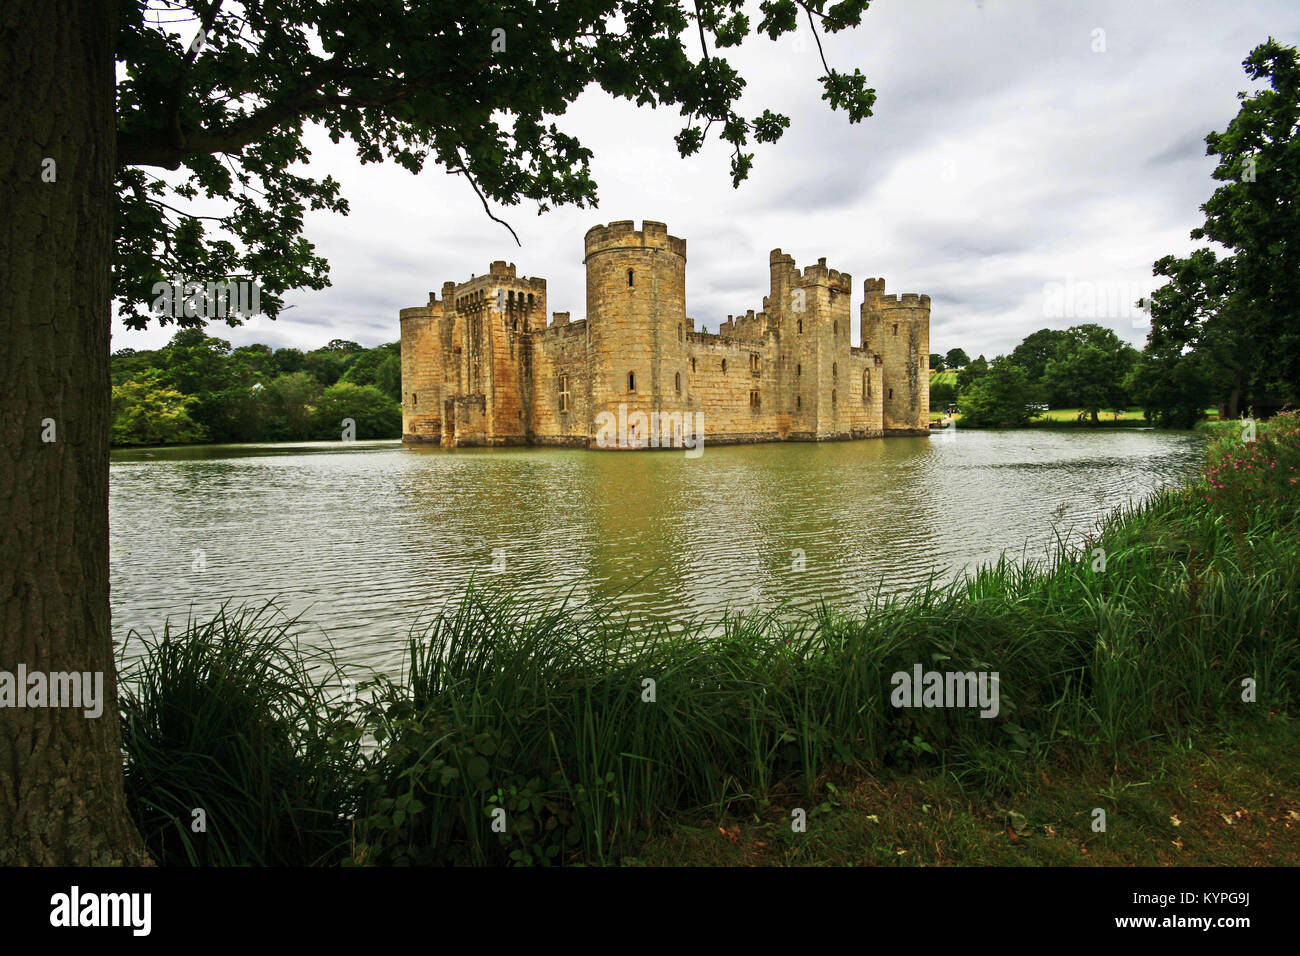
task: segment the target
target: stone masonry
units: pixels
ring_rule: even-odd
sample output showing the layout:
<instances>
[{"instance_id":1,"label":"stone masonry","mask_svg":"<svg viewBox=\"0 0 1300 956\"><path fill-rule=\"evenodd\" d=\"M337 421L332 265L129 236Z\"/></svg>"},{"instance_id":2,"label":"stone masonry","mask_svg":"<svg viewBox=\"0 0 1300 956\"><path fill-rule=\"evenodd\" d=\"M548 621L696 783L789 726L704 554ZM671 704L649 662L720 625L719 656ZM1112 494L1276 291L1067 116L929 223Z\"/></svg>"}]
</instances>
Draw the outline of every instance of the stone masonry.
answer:
<instances>
[{"instance_id":1,"label":"stone masonry","mask_svg":"<svg viewBox=\"0 0 1300 956\"><path fill-rule=\"evenodd\" d=\"M685 306L686 242L648 219L639 231L632 220L595 226L585 235L586 319L572 320L568 312L555 312L548 323L545 279L517 277L515 264L493 261L487 274L459 284L448 282L422 306L401 309L403 440L448 446L553 445L600 447L598 422L642 413L653 420L702 422L705 444L793 440L834 440L929 433L929 295L885 295L883 278L866 279L860 314L860 346L851 344L851 275L827 267L824 258L800 271L792 257L777 249L770 254L770 290L760 312L727 317L716 334L696 330Z\"/></svg>"}]
</instances>

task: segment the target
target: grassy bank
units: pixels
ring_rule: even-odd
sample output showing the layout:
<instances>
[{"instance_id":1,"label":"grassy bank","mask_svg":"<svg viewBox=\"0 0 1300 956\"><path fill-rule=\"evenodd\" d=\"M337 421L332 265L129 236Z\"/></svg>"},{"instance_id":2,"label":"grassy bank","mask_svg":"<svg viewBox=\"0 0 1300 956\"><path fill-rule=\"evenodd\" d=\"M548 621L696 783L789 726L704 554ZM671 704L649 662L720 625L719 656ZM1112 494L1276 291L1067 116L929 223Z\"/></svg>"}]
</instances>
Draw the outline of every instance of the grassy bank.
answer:
<instances>
[{"instance_id":1,"label":"grassy bank","mask_svg":"<svg viewBox=\"0 0 1300 956\"><path fill-rule=\"evenodd\" d=\"M922 809L896 824L929 833L931 809L967 805L973 821L1000 807L1031 821L1038 780L1074 779L1090 787L1099 768L1145 767L1229 727L1243 741L1285 725L1300 674L1300 546L1297 535L1300 418L1292 414L1266 429L1251 447L1221 437L1211 448L1205 479L1111 516L1086 548L1040 566L1001 561L953 584L870 600L867 613L749 616L645 629L612 608L521 605L494 594L472 593L412 637L404 680L375 683L356 712L330 700L338 675L299 666L283 622L248 616L170 636L174 648L145 657L123 709L129 791L153 851L166 862L294 862L371 864L604 862L708 858L675 841L700 821L757 820L784 832L795 808L874 827L862 803L837 796L913 782ZM1000 697L995 718L964 707L894 707L892 674L924 670L998 672ZM204 835L191 833L192 808L216 806ZM835 862L848 850L828 848L786 858ZM187 768L204 768L201 787Z\"/></svg>"}]
</instances>

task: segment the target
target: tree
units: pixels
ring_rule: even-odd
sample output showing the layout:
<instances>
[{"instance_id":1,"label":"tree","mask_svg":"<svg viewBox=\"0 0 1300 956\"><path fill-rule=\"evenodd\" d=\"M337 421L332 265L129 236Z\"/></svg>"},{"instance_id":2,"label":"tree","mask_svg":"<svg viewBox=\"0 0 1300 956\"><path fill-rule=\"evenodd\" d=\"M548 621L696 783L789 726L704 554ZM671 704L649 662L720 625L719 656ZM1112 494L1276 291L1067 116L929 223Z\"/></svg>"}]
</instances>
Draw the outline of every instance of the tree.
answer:
<instances>
[{"instance_id":1,"label":"tree","mask_svg":"<svg viewBox=\"0 0 1300 956\"><path fill-rule=\"evenodd\" d=\"M264 437L269 440L304 440L313 436L316 411L322 392L319 382L306 372L295 372L275 379L266 391L265 400L270 407L267 433Z\"/></svg>"},{"instance_id":2,"label":"tree","mask_svg":"<svg viewBox=\"0 0 1300 956\"><path fill-rule=\"evenodd\" d=\"M957 385L959 393L963 395L981 378L986 374L990 365L982 354L976 360L966 360L963 368L957 373Z\"/></svg>"},{"instance_id":3,"label":"tree","mask_svg":"<svg viewBox=\"0 0 1300 956\"><path fill-rule=\"evenodd\" d=\"M417 173L429 160L461 175L494 220L488 202L589 205L597 198L588 149L552 123L591 85L645 105L678 107L685 119L675 144L683 157L699 151L710 129L730 146L733 185L747 178L754 159L747 145L779 140L790 120L769 110L748 119L736 111L745 81L720 52L760 34L774 40L795 30L802 13L814 31L838 32L859 25L867 0L769 0L753 25L737 0L595 0L580 4L425 0L361 6L339 0L195 1L193 18L164 31L139 0L11 0L0 7L0 108L8 123L0 165L0 200L7 226L0 241L0 341L8 374L0 423L10 466L0 471L4 532L0 606L7 628L0 668L102 672L106 701L98 721L61 707L10 709L0 733L0 864L110 864L143 860L143 846L124 805L107 574L110 298L116 297L125 324L203 324L202 315L153 313L159 281L256 282L267 318L278 315L288 289L325 287L329 269L301 233L307 209L348 212L335 181L301 175L304 128L312 122L355 144L364 162L390 159ZM870 115L875 96L860 71L833 71L823 60L823 98L855 123ZM229 204L215 231L184 205L195 198ZM184 170L175 189L149 169Z\"/></svg>"},{"instance_id":4,"label":"tree","mask_svg":"<svg viewBox=\"0 0 1300 956\"><path fill-rule=\"evenodd\" d=\"M954 348L947 353L944 360L947 367L953 369L958 369L963 368L971 361L966 353L960 348Z\"/></svg>"},{"instance_id":5,"label":"tree","mask_svg":"<svg viewBox=\"0 0 1300 956\"><path fill-rule=\"evenodd\" d=\"M108 507L110 270L114 155L113 39L116 27L113 4L93 0L69 0L58 8L35 0L12 0L0 6L0 114L5 117L5 147L0 150L0 203L6 222L0 244L0 351L6 376L0 430L8 461L0 471L0 608L6 627L0 647L0 669L14 674L21 663L29 674L76 671L103 675L104 707L98 719L70 707L6 708L0 726L0 865L117 865L144 861L144 846L128 815L122 784L121 734L116 703L116 674L109 626Z\"/></svg>"},{"instance_id":6,"label":"tree","mask_svg":"<svg viewBox=\"0 0 1300 956\"><path fill-rule=\"evenodd\" d=\"M1042 383L1048 361L1054 358L1061 344L1069 339L1069 333L1063 330L1045 328L1030 334L1013 350L1007 360L1026 369L1030 383Z\"/></svg>"},{"instance_id":7,"label":"tree","mask_svg":"<svg viewBox=\"0 0 1300 956\"><path fill-rule=\"evenodd\" d=\"M1023 367L999 356L989 367L986 373L973 383L969 392L962 399L962 424L982 427L1002 425L1025 426L1034 414L1029 410L1030 385L1028 374Z\"/></svg>"},{"instance_id":8,"label":"tree","mask_svg":"<svg viewBox=\"0 0 1300 956\"><path fill-rule=\"evenodd\" d=\"M929 364L931 372L937 372L945 370L946 366L944 357L937 353L930 353L929 358Z\"/></svg>"},{"instance_id":9,"label":"tree","mask_svg":"<svg viewBox=\"0 0 1300 956\"><path fill-rule=\"evenodd\" d=\"M943 409L950 404L956 404L958 400L958 392L954 384L946 383L940 383L930 385L930 407Z\"/></svg>"},{"instance_id":10,"label":"tree","mask_svg":"<svg viewBox=\"0 0 1300 956\"><path fill-rule=\"evenodd\" d=\"M1118 338L1113 331L1095 324L1085 324L1069 328L1068 337L1058 348L1055 357L1047 362L1043 381L1050 393L1065 396L1065 403L1089 413L1093 424L1099 424L1098 413L1101 408L1121 407L1128 402L1123 383L1138 355L1135 349Z\"/></svg>"},{"instance_id":11,"label":"tree","mask_svg":"<svg viewBox=\"0 0 1300 956\"><path fill-rule=\"evenodd\" d=\"M1204 358L1195 352L1189 355L1162 353L1147 350L1140 353L1125 379L1124 388L1132 400L1143 408L1146 418L1160 427L1191 429L1204 415L1204 409L1213 399L1215 392L1211 371L1206 368Z\"/></svg>"},{"instance_id":12,"label":"tree","mask_svg":"<svg viewBox=\"0 0 1300 956\"><path fill-rule=\"evenodd\" d=\"M366 351L357 357L340 380L360 385L375 385L396 401L400 401L400 356L396 350L386 346Z\"/></svg>"},{"instance_id":13,"label":"tree","mask_svg":"<svg viewBox=\"0 0 1300 956\"><path fill-rule=\"evenodd\" d=\"M1202 207L1205 223L1190 234L1193 239L1210 239L1230 253L1220 258L1212 249L1199 249L1186 257L1166 256L1155 263L1153 273L1171 280L1152 295L1152 328L1147 345L1154 365L1169 372L1164 388L1186 382L1194 394L1164 399L1165 406L1187 405L1207 380L1219 394L1223 413L1234 418L1246 403L1260 409L1300 400L1300 244L1294 238L1300 234L1300 54L1270 39L1253 50L1242 65L1252 81L1267 80L1268 87L1253 94L1238 93L1242 107L1224 131L1207 134L1207 155L1220 157L1212 177L1222 184ZM1177 373L1178 363L1195 361L1196 367Z\"/></svg>"},{"instance_id":14,"label":"tree","mask_svg":"<svg viewBox=\"0 0 1300 956\"><path fill-rule=\"evenodd\" d=\"M355 430L353 437L359 439L397 438L401 436L401 409L398 403L373 386L361 386L346 382L340 382L324 390L316 415L315 438L338 440L343 433L345 420L352 420Z\"/></svg>"},{"instance_id":15,"label":"tree","mask_svg":"<svg viewBox=\"0 0 1300 956\"><path fill-rule=\"evenodd\" d=\"M113 417L111 440L114 445L152 445L201 441L205 436L204 430L190 418L189 410L196 400L175 390L159 386L156 381L156 373L151 373L152 380L134 380L113 387L111 404Z\"/></svg>"}]
</instances>

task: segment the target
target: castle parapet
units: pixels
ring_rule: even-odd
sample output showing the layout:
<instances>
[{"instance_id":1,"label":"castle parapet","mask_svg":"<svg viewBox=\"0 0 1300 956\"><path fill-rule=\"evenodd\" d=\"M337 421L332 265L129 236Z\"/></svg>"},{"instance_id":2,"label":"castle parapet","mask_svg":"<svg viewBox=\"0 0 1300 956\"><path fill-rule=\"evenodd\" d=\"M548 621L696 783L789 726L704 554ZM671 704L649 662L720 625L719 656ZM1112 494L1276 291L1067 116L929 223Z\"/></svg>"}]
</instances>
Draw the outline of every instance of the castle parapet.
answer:
<instances>
[{"instance_id":1,"label":"castle parapet","mask_svg":"<svg viewBox=\"0 0 1300 956\"><path fill-rule=\"evenodd\" d=\"M633 220L623 220L593 227L584 236L585 255L589 256L610 249L625 249L631 247L643 247L661 249L686 259L686 243L684 239L669 235L666 223L644 220L641 230L637 230Z\"/></svg>"}]
</instances>

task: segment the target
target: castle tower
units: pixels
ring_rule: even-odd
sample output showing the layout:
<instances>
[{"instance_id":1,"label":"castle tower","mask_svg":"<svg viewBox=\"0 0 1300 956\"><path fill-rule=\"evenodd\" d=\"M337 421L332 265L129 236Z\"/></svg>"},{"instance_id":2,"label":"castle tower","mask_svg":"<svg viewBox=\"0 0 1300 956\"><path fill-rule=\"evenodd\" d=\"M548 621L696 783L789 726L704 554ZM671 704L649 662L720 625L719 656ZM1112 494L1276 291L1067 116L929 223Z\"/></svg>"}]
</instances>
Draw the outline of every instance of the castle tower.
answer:
<instances>
[{"instance_id":1,"label":"castle tower","mask_svg":"<svg viewBox=\"0 0 1300 956\"><path fill-rule=\"evenodd\" d=\"M793 433L809 438L844 437L852 428L846 415L852 384L847 362L851 343L851 275L828 267L825 257L799 271L793 257L776 248L770 254L770 294L764 298L764 309L779 332L778 361L775 377L782 411L790 413Z\"/></svg>"},{"instance_id":2,"label":"castle tower","mask_svg":"<svg viewBox=\"0 0 1300 956\"><path fill-rule=\"evenodd\" d=\"M454 417L444 408L444 444L448 446L525 444L529 429L531 331L545 327L546 303L546 280L517 276L515 264L499 260L490 263L489 272L454 287L455 326L448 338L457 370L458 387Z\"/></svg>"},{"instance_id":3,"label":"castle tower","mask_svg":"<svg viewBox=\"0 0 1300 956\"><path fill-rule=\"evenodd\" d=\"M620 403L626 405L628 414L638 410L646 414L684 411L688 406L685 292L686 241L668 234L666 224L647 220L639 231L631 220L595 226L584 236L593 421L602 410L618 416Z\"/></svg>"},{"instance_id":4,"label":"castle tower","mask_svg":"<svg viewBox=\"0 0 1300 956\"><path fill-rule=\"evenodd\" d=\"M440 442L442 434L443 385L444 381L443 354L438 337L444 316L444 305L454 287L450 282L443 287L444 300L439 302L436 293L431 292L426 306L400 309L402 406L402 435L405 442Z\"/></svg>"},{"instance_id":5,"label":"castle tower","mask_svg":"<svg viewBox=\"0 0 1300 956\"><path fill-rule=\"evenodd\" d=\"M883 277L864 280L864 301L860 310L862 343L883 360L883 427L886 435L929 434L929 338L930 296L916 294L886 295Z\"/></svg>"}]
</instances>

